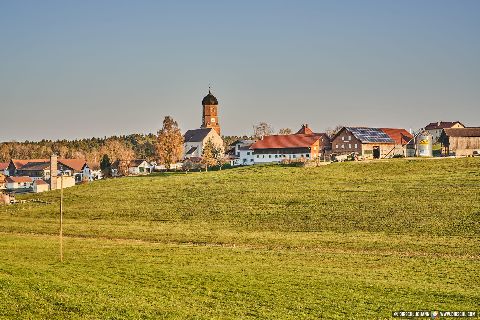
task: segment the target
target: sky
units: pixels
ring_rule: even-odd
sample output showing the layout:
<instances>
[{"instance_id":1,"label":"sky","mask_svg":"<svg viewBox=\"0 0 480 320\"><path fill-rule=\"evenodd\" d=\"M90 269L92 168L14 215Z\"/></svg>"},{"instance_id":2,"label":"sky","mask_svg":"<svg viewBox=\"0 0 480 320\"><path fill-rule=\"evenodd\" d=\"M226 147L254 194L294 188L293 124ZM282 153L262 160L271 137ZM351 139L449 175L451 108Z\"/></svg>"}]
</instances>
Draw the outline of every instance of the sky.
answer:
<instances>
[{"instance_id":1,"label":"sky","mask_svg":"<svg viewBox=\"0 0 480 320\"><path fill-rule=\"evenodd\" d=\"M0 0L0 110L1 114L0 141L80 138L155 132L161 127L163 118L170 114L184 131L201 126L202 101L210 85L219 102L219 121L224 135L250 135L254 124L263 121L272 125L274 129L289 128L296 130L305 122L317 132L340 125L382 127L421 128L430 122L459 120L469 126L480 126L480 1L468 0L288 1L278 0L166 1L154 0L12 1Z\"/></svg>"}]
</instances>

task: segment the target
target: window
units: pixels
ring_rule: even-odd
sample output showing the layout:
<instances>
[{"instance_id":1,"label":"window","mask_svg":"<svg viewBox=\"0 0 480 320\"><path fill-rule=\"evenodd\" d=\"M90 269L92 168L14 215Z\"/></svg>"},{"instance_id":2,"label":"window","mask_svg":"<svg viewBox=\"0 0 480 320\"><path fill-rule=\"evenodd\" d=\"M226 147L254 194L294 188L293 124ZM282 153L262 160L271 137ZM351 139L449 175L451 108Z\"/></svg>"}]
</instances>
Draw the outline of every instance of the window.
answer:
<instances>
[{"instance_id":1,"label":"window","mask_svg":"<svg viewBox=\"0 0 480 320\"><path fill-rule=\"evenodd\" d=\"M278 155L275 155L275 158L278 158Z\"/></svg>"},{"instance_id":2,"label":"window","mask_svg":"<svg viewBox=\"0 0 480 320\"><path fill-rule=\"evenodd\" d=\"M341 148L344 148L344 144L343 145L342 143Z\"/></svg>"},{"instance_id":3,"label":"window","mask_svg":"<svg viewBox=\"0 0 480 320\"><path fill-rule=\"evenodd\" d=\"M257 158L259 158L259 155L257 155Z\"/></svg>"},{"instance_id":4,"label":"window","mask_svg":"<svg viewBox=\"0 0 480 320\"><path fill-rule=\"evenodd\" d=\"M340 145L336 144L335 148L338 148L339 146Z\"/></svg>"},{"instance_id":5,"label":"window","mask_svg":"<svg viewBox=\"0 0 480 320\"><path fill-rule=\"evenodd\" d=\"M251 159L249 160L252 162L255 160Z\"/></svg>"},{"instance_id":6,"label":"window","mask_svg":"<svg viewBox=\"0 0 480 320\"><path fill-rule=\"evenodd\" d=\"M349 144L349 149L351 149L351 144Z\"/></svg>"},{"instance_id":7,"label":"window","mask_svg":"<svg viewBox=\"0 0 480 320\"><path fill-rule=\"evenodd\" d=\"M354 144L354 148L357 148L357 144Z\"/></svg>"},{"instance_id":8,"label":"window","mask_svg":"<svg viewBox=\"0 0 480 320\"><path fill-rule=\"evenodd\" d=\"M293 158L296 158L296 155L293 155Z\"/></svg>"},{"instance_id":9,"label":"window","mask_svg":"<svg viewBox=\"0 0 480 320\"><path fill-rule=\"evenodd\" d=\"M348 136L348 140L351 141L351 136Z\"/></svg>"},{"instance_id":10,"label":"window","mask_svg":"<svg viewBox=\"0 0 480 320\"><path fill-rule=\"evenodd\" d=\"M269 155L269 159L270 158L273 156Z\"/></svg>"},{"instance_id":11,"label":"window","mask_svg":"<svg viewBox=\"0 0 480 320\"><path fill-rule=\"evenodd\" d=\"M306 157L309 158L311 156L308 154L306 154Z\"/></svg>"}]
</instances>

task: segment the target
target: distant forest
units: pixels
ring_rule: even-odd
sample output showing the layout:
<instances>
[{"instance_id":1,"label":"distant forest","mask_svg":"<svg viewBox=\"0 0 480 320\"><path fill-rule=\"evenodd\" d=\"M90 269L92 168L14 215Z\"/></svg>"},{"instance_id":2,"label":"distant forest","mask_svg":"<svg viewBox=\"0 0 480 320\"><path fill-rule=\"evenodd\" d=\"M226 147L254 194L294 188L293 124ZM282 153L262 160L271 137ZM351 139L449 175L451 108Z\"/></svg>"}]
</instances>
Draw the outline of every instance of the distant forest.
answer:
<instances>
[{"instance_id":1,"label":"distant forest","mask_svg":"<svg viewBox=\"0 0 480 320\"><path fill-rule=\"evenodd\" d=\"M118 159L146 159L150 161L157 160L155 144L157 143L157 135L153 134L132 134L128 135L116 136L101 138L90 138L74 140L43 140L35 142L28 141L20 142L6 142L0 143L0 162L7 162L13 159L40 159L49 158L53 153L57 154L60 158L78 158L85 159L93 169L98 169L103 156L107 155L112 162ZM240 137L233 136L224 136L225 147Z\"/></svg>"}]
</instances>

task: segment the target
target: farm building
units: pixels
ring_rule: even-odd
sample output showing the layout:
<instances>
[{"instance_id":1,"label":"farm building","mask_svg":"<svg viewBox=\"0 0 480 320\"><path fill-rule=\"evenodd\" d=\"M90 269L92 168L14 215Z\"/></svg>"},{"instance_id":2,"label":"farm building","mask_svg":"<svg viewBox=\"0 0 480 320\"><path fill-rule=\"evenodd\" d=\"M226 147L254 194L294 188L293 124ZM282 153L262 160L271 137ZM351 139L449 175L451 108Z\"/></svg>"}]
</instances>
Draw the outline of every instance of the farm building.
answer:
<instances>
[{"instance_id":1,"label":"farm building","mask_svg":"<svg viewBox=\"0 0 480 320\"><path fill-rule=\"evenodd\" d=\"M439 139L442 133L443 129L458 128L465 128L465 126L459 121L447 122L449 121L440 121L436 122L433 122L428 124L424 129L426 131L432 136L433 142L434 143L436 143Z\"/></svg>"},{"instance_id":2,"label":"farm building","mask_svg":"<svg viewBox=\"0 0 480 320\"><path fill-rule=\"evenodd\" d=\"M32 188L33 183L33 179L31 177L25 176L10 176L6 178L6 189L11 190L15 190L22 189L24 190Z\"/></svg>"},{"instance_id":3,"label":"farm building","mask_svg":"<svg viewBox=\"0 0 480 320\"><path fill-rule=\"evenodd\" d=\"M412 140L413 136L404 129L384 128L352 127L344 127L332 138L332 154L339 155L351 154L354 153L365 158L371 158L376 159L397 156L414 156L414 145Z\"/></svg>"},{"instance_id":4,"label":"farm building","mask_svg":"<svg viewBox=\"0 0 480 320\"><path fill-rule=\"evenodd\" d=\"M470 156L476 154L480 154L480 127L468 127L466 128L456 128L444 129L440 137L439 141L442 147L442 154L445 155L466 156Z\"/></svg>"},{"instance_id":5,"label":"farm building","mask_svg":"<svg viewBox=\"0 0 480 320\"><path fill-rule=\"evenodd\" d=\"M33 191L34 193L38 193L42 192L49 191L49 184L44 181L45 180L38 179L33 182Z\"/></svg>"},{"instance_id":6,"label":"farm building","mask_svg":"<svg viewBox=\"0 0 480 320\"><path fill-rule=\"evenodd\" d=\"M265 136L260 140L251 145L250 149L253 150L254 163L263 163L280 162L284 160L298 160L302 159L307 160L321 158L331 149L330 140L325 133L314 133L308 127L304 125L301 130L308 129L310 133L299 133L287 135L277 135Z\"/></svg>"},{"instance_id":7,"label":"farm building","mask_svg":"<svg viewBox=\"0 0 480 320\"><path fill-rule=\"evenodd\" d=\"M214 128L203 128L199 129L189 130L184 134L184 158L200 158L203 153L203 149L208 140L211 140L213 144L218 147L223 148L223 140Z\"/></svg>"}]
</instances>

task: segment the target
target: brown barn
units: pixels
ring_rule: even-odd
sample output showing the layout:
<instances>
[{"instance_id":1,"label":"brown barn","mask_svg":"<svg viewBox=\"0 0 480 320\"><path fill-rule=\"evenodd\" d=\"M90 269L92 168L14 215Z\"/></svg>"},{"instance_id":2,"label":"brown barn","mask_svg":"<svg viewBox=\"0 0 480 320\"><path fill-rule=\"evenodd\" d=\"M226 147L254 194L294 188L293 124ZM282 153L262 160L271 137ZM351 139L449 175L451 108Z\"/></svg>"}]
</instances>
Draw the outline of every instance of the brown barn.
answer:
<instances>
[{"instance_id":1,"label":"brown barn","mask_svg":"<svg viewBox=\"0 0 480 320\"><path fill-rule=\"evenodd\" d=\"M344 127L332 138L332 154L338 155L342 155L355 153L364 158L370 158L377 159L387 157L392 157L396 155L408 156L413 155L413 151L409 153L408 151L414 149L412 140L413 136L404 129L382 128L356 127Z\"/></svg>"},{"instance_id":2,"label":"brown barn","mask_svg":"<svg viewBox=\"0 0 480 320\"><path fill-rule=\"evenodd\" d=\"M465 128L454 128L444 129L440 136L439 141L442 147L442 154L445 155L465 156L469 156L480 153L480 127L470 127Z\"/></svg>"}]
</instances>

